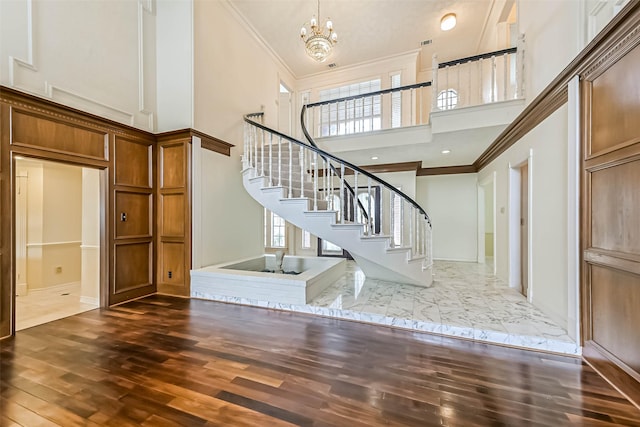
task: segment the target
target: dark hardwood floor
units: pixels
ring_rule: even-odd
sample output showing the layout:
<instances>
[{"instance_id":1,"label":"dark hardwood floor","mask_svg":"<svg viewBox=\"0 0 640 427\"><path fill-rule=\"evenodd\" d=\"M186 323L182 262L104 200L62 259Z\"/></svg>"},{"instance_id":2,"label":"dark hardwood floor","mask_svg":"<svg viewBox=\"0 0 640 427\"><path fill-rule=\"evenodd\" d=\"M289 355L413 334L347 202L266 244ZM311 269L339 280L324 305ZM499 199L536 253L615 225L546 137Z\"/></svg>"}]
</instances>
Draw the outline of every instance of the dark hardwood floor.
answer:
<instances>
[{"instance_id":1,"label":"dark hardwood floor","mask_svg":"<svg viewBox=\"0 0 640 427\"><path fill-rule=\"evenodd\" d=\"M276 426L293 425L342 426L409 425L491 426L640 425L640 412L579 359L513 349L332 319L205 301L153 296L108 310L95 310L16 333L16 337L1 342L0 425L49 426L109 425L114 426Z\"/></svg>"}]
</instances>

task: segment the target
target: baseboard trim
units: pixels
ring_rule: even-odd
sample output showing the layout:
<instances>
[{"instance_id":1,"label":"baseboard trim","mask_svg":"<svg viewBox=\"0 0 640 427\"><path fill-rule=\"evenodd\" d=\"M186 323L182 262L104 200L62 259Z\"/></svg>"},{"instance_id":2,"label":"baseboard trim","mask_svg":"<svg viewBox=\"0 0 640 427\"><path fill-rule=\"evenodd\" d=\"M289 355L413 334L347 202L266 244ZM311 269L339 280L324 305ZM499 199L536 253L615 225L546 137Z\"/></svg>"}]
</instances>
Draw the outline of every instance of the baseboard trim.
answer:
<instances>
[{"instance_id":1,"label":"baseboard trim","mask_svg":"<svg viewBox=\"0 0 640 427\"><path fill-rule=\"evenodd\" d=\"M77 282L72 282L51 286L40 288L34 288L36 289L29 288L28 291L30 293L55 292L61 292L69 290L72 288L80 286L80 281L75 281Z\"/></svg>"},{"instance_id":2,"label":"baseboard trim","mask_svg":"<svg viewBox=\"0 0 640 427\"><path fill-rule=\"evenodd\" d=\"M478 263L477 259L458 259L446 258L442 258L434 257L434 261L438 261L455 262L475 263Z\"/></svg>"},{"instance_id":3,"label":"baseboard trim","mask_svg":"<svg viewBox=\"0 0 640 427\"><path fill-rule=\"evenodd\" d=\"M640 381L620 366L616 361L612 359L612 355L596 343L592 341L586 341L583 347L583 360L588 364L601 376L617 390L634 405L640 409Z\"/></svg>"},{"instance_id":4,"label":"baseboard trim","mask_svg":"<svg viewBox=\"0 0 640 427\"><path fill-rule=\"evenodd\" d=\"M85 304L96 305L94 306L99 306L99 299L95 297L80 296L80 302Z\"/></svg>"}]
</instances>

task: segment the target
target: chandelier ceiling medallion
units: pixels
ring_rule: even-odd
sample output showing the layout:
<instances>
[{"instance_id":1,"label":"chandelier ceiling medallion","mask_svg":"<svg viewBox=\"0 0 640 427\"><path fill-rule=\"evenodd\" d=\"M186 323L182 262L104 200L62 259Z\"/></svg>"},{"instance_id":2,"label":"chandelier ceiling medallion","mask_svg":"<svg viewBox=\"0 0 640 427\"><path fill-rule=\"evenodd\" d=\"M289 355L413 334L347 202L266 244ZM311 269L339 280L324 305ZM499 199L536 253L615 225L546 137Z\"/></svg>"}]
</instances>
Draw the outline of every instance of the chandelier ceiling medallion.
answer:
<instances>
[{"instance_id":1,"label":"chandelier ceiling medallion","mask_svg":"<svg viewBox=\"0 0 640 427\"><path fill-rule=\"evenodd\" d=\"M337 35L333 30L333 23L329 17L322 26L320 23L320 5L318 0L318 14L312 16L311 20L303 25L300 31L300 36L305 45L305 50L310 57L319 62L324 62L330 54L333 47L337 42Z\"/></svg>"}]
</instances>

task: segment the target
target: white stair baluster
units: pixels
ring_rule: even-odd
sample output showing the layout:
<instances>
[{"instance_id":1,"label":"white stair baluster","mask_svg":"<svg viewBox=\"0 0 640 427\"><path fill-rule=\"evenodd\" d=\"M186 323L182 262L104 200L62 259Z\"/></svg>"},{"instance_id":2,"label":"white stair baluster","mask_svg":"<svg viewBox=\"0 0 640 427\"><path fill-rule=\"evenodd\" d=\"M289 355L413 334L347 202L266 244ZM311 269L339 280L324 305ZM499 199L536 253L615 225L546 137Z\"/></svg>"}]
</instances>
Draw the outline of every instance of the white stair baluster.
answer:
<instances>
[{"instance_id":1,"label":"white stair baluster","mask_svg":"<svg viewBox=\"0 0 640 427\"><path fill-rule=\"evenodd\" d=\"M278 144L278 186L282 186L282 137L279 137Z\"/></svg>"},{"instance_id":2,"label":"white stair baluster","mask_svg":"<svg viewBox=\"0 0 640 427\"><path fill-rule=\"evenodd\" d=\"M390 246L391 248L395 247L395 236L394 231L396 226L395 221L395 206L394 202L395 198L395 193L389 190L389 230L391 238L390 241Z\"/></svg>"},{"instance_id":3,"label":"white stair baluster","mask_svg":"<svg viewBox=\"0 0 640 427\"><path fill-rule=\"evenodd\" d=\"M265 143L264 130L261 130L261 172L260 176L264 176L264 153L265 149L264 145Z\"/></svg>"},{"instance_id":4,"label":"white stair baluster","mask_svg":"<svg viewBox=\"0 0 640 427\"><path fill-rule=\"evenodd\" d=\"M242 158L243 164L243 169L245 165L247 158L247 149L248 143L247 139L248 135L247 133L248 127L248 123L244 122L246 123L243 123L243 154Z\"/></svg>"},{"instance_id":5,"label":"white stair baluster","mask_svg":"<svg viewBox=\"0 0 640 427\"><path fill-rule=\"evenodd\" d=\"M314 194L314 211L318 210L317 196L318 192L318 167L317 152L313 152L313 159L314 171L313 175L314 181L314 186L313 190Z\"/></svg>"},{"instance_id":6,"label":"white stair baluster","mask_svg":"<svg viewBox=\"0 0 640 427\"><path fill-rule=\"evenodd\" d=\"M273 174L272 155L273 135L274 134L270 133L269 152L269 182L271 187L273 184Z\"/></svg>"},{"instance_id":7,"label":"white stair baluster","mask_svg":"<svg viewBox=\"0 0 640 427\"><path fill-rule=\"evenodd\" d=\"M304 181L306 177L305 170L305 165L304 152L303 148L299 145L299 149L300 177L300 198L305 197L304 194Z\"/></svg>"},{"instance_id":8,"label":"white stair baluster","mask_svg":"<svg viewBox=\"0 0 640 427\"><path fill-rule=\"evenodd\" d=\"M358 222L358 213L359 209L358 198L357 199L358 193L358 173L355 169L354 172L354 189L353 202L352 200L353 205L353 209L354 215L353 220L354 222Z\"/></svg>"},{"instance_id":9,"label":"white stair baluster","mask_svg":"<svg viewBox=\"0 0 640 427\"><path fill-rule=\"evenodd\" d=\"M340 168L340 194L339 196L341 213L340 218L341 216L341 223L344 224L346 215L347 207L345 204L344 189L344 164L341 163Z\"/></svg>"},{"instance_id":10,"label":"white stair baluster","mask_svg":"<svg viewBox=\"0 0 640 427\"><path fill-rule=\"evenodd\" d=\"M258 176L258 139L257 128L254 128L254 143L255 147L254 162L254 176Z\"/></svg>"},{"instance_id":11,"label":"white stair baluster","mask_svg":"<svg viewBox=\"0 0 640 427\"><path fill-rule=\"evenodd\" d=\"M415 238L414 235L414 229L413 218L414 220L413 206L409 204L410 209L409 210L409 223L410 253L410 258L413 258L414 250L413 251Z\"/></svg>"},{"instance_id":12,"label":"white stair baluster","mask_svg":"<svg viewBox=\"0 0 640 427\"><path fill-rule=\"evenodd\" d=\"M326 201L327 197L328 191L327 185L328 181L328 158L324 157L323 158L323 192L324 198ZM327 208L328 210L328 206L327 204Z\"/></svg>"},{"instance_id":13,"label":"white stair baluster","mask_svg":"<svg viewBox=\"0 0 640 427\"><path fill-rule=\"evenodd\" d=\"M333 180L334 175L335 175L332 167L331 166L331 160L329 160L329 178L328 182L329 188L329 194L328 199L331 205L331 210L335 210L335 205L333 196L334 194L334 178Z\"/></svg>"},{"instance_id":14,"label":"white stair baluster","mask_svg":"<svg viewBox=\"0 0 640 427\"><path fill-rule=\"evenodd\" d=\"M288 143L289 152L288 150L289 158L289 162L288 160L289 168L289 173L288 192L288 198L292 198L293 197L292 184L292 172L293 168L292 159L292 144L290 140Z\"/></svg>"},{"instance_id":15,"label":"white stair baluster","mask_svg":"<svg viewBox=\"0 0 640 427\"><path fill-rule=\"evenodd\" d=\"M368 193L367 202L367 210L368 220L367 224L368 224L366 233L369 235L373 235L374 233L373 222L373 215L371 207L371 177L368 177L367 184L367 195Z\"/></svg>"}]
</instances>

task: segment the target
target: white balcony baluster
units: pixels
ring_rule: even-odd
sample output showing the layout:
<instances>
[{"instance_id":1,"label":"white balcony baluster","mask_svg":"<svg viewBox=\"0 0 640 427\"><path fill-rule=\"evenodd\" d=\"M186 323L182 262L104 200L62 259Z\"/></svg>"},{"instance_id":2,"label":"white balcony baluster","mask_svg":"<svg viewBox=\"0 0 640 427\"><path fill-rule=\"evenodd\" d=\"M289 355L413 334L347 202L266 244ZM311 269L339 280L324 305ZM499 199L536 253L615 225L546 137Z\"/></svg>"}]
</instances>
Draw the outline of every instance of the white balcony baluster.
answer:
<instances>
[{"instance_id":1,"label":"white balcony baluster","mask_svg":"<svg viewBox=\"0 0 640 427\"><path fill-rule=\"evenodd\" d=\"M293 187L292 183L293 179L292 173L293 169L293 165L292 144L290 140L288 143L288 149L289 147L288 154L289 158L288 160L289 170L288 168L289 174L288 172L289 177L288 184L288 198L292 198L293 196Z\"/></svg>"}]
</instances>

